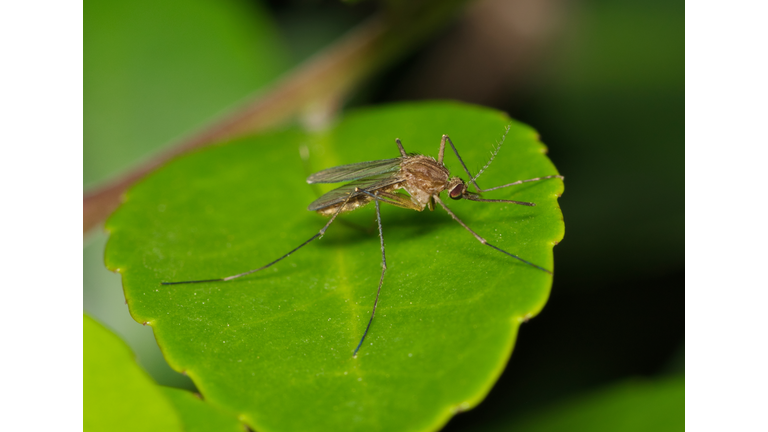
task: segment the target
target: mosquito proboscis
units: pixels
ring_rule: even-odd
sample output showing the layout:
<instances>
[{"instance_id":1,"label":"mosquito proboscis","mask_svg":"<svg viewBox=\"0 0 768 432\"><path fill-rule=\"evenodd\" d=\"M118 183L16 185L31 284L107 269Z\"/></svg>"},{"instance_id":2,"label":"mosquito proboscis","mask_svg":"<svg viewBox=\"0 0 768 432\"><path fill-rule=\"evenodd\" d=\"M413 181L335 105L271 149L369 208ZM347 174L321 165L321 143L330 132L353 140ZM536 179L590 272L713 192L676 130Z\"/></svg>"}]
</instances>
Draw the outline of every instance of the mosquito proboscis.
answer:
<instances>
[{"instance_id":1,"label":"mosquito proboscis","mask_svg":"<svg viewBox=\"0 0 768 432\"><path fill-rule=\"evenodd\" d=\"M326 193L310 204L307 209L331 218L315 235L279 258L261 267L223 278L173 282L160 282L164 285L230 281L265 269L283 260L317 238L321 238L340 213L349 212L374 202L381 248L382 270L370 318L361 339L353 353L353 357L357 356L373 321L387 267L380 211L380 202L412 210L423 211L425 207L434 210L436 203L481 243L528 265L551 275L551 271L493 245L470 228L449 209L438 196L441 192L448 191L448 196L453 200L466 199L473 201L496 203L508 203L534 207L535 203L500 199L482 199L481 193L530 182L556 178L565 179L560 175L552 175L517 181L499 186L483 189L478 186L476 180L491 163L500 149L509 130L508 126L503 138L492 154L491 159L475 176L471 174L448 135L442 135L437 159L426 155L407 154L400 140L395 140L401 156L396 158L357 163L329 168L311 175L307 179L308 184L331 183L347 183L342 186ZM468 183L456 176L452 177L443 162L447 141L469 178ZM478 192L468 191L467 183L473 185ZM408 194L397 193L401 189L405 190Z\"/></svg>"}]
</instances>

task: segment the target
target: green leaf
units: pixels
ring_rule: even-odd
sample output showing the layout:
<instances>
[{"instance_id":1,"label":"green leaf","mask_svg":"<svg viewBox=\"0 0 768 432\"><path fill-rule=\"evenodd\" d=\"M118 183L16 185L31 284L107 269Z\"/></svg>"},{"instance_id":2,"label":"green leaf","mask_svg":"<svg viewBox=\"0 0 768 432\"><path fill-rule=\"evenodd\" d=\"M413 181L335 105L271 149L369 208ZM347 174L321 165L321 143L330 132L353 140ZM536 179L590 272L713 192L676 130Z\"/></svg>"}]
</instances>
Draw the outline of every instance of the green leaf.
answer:
<instances>
[{"instance_id":1,"label":"green leaf","mask_svg":"<svg viewBox=\"0 0 768 432\"><path fill-rule=\"evenodd\" d=\"M173 407L150 377L136 363L134 357L127 345L115 335L87 315L84 315L83 330L83 419L84 431L181 431L181 423Z\"/></svg>"},{"instance_id":2,"label":"green leaf","mask_svg":"<svg viewBox=\"0 0 768 432\"><path fill-rule=\"evenodd\" d=\"M611 432L615 431L630 432L656 431L661 432L685 431L685 385L684 376L654 381L631 380L610 386L588 394L584 394L554 405L550 408L533 413L524 418L486 430L530 432L569 431Z\"/></svg>"},{"instance_id":3,"label":"green leaf","mask_svg":"<svg viewBox=\"0 0 768 432\"><path fill-rule=\"evenodd\" d=\"M211 431L224 432L228 431L233 432L243 432L244 428L234 415L229 414L203 401L194 394L184 390L167 387L162 387L163 392L176 408L182 421L185 432L207 432Z\"/></svg>"},{"instance_id":4,"label":"green leaf","mask_svg":"<svg viewBox=\"0 0 768 432\"><path fill-rule=\"evenodd\" d=\"M160 146L191 132L273 80L289 66L285 50L272 19L258 1L230 0L217 1L141 0L126 2L97 1L89 0L84 4L84 148L84 182L88 184L103 180L116 171L127 168Z\"/></svg>"},{"instance_id":5,"label":"green leaf","mask_svg":"<svg viewBox=\"0 0 768 432\"><path fill-rule=\"evenodd\" d=\"M495 161L479 179L480 186L489 187L538 176L557 174L534 130L494 110L447 102L396 105L354 112L329 131L307 134L296 129L245 139L201 151L174 161L130 190L123 205L108 221L107 267L120 272L131 314L138 321L151 325L171 367L190 375L207 401L230 408L256 430L433 430L444 424L455 412L473 407L488 393L510 356L519 324L540 311L547 299L553 277L481 244L441 209L419 213L383 205L382 215L388 267L374 323L357 358L351 357L368 321L382 267L373 205L344 216L322 238L261 273L228 282L164 286L160 282L224 277L272 262L316 233L328 220L305 210L316 196L304 180L309 172L337 165L399 156L393 138L400 137L407 151L436 155L441 133L450 135L468 166L475 171L485 164L508 124L512 126ZM486 193L485 197L537 202L537 207L444 200L474 230L499 247L546 268L553 268L552 248L564 235L563 221L555 198L564 190L561 180L547 180ZM445 161L452 173L467 179L449 148ZM305 144L309 150L309 168L303 164L298 151Z\"/></svg>"}]
</instances>

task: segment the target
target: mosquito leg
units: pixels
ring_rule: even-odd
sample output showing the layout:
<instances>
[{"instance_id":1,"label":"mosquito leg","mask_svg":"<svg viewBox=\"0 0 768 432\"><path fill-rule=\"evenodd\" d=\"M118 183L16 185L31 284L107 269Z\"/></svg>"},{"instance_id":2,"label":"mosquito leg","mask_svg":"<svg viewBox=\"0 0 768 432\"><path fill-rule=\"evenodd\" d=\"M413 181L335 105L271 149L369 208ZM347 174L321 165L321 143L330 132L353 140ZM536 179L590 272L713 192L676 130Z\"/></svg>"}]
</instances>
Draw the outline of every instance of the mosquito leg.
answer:
<instances>
[{"instance_id":1,"label":"mosquito leg","mask_svg":"<svg viewBox=\"0 0 768 432\"><path fill-rule=\"evenodd\" d=\"M279 258L259 268L251 270L238 274L222 278L214 279L171 282L161 282L161 285L170 285L183 284L198 283L222 281L229 281L244 276L263 270L277 263L286 258L301 248L314 240L323 236L325 232L339 214L350 198L351 198L357 194L351 193L339 207L326 224L320 231L297 247Z\"/></svg>"},{"instance_id":2,"label":"mosquito leg","mask_svg":"<svg viewBox=\"0 0 768 432\"><path fill-rule=\"evenodd\" d=\"M524 180L520 180L507 184L486 189L478 189L479 192L486 192L499 189L505 188L511 186L522 184L522 183L538 181L547 179L556 178L564 179L564 176L560 175L552 175L548 176L540 177Z\"/></svg>"},{"instance_id":3,"label":"mosquito leg","mask_svg":"<svg viewBox=\"0 0 768 432\"><path fill-rule=\"evenodd\" d=\"M534 179L521 180L504 185L486 189L482 189L477 185L476 180L483 171L488 168L488 167L495 157L504 141L509 130L509 126L500 142L488 163L480 170L476 176L472 176L470 172L461 158L455 146L447 135L444 135L444 140L447 140L465 171L468 175L470 179L469 181L473 184L478 192L482 193L524 183L554 178L564 179L564 177L560 175L555 175L533 178ZM441 141L441 152L444 147L444 141Z\"/></svg>"},{"instance_id":4,"label":"mosquito leg","mask_svg":"<svg viewBox=\"0 0 768 432\"><path fill-rule=\"evenodd\" d=\"M545 272L551 275L553 274L551 271L525 260L515 255L501 249L487 242L486 240L471 229L462 221L441 201L437 195L433 195L435 200L447 213L463 227L473 235L479 242L516 259L522 262Z\"/></svg>"},{"instance_id":5,"label":"mosquito leg","mask_svg":"<svg viewBox=\"0 0 768 432\"><path fill-rule=\"evenodd\" d=\"M447 135L442 135L438 153L438 163L443 165L444 157L445 144L447 137L448 139Z\"/></svg>"},{"instance_id":6,"label":"mosquito leg","mask_svg":"<svg viewBox=\"0 0 768 432\"><path fill-rule=\"evenodd\" d=\"M396 144L398 145L399 151L402 157L406 157L407 155L406 151L405 151L403 146L399 138L396 138Z\"/></svg>"},{"instance_id":7,"label":"mosquito leg","mask_svg":"<svg viewBox=\"0 0 768 432\"><path fill-rule=\"evenodd\" d=\"M490 165L495 158L502 145L503 144L511 126L508 125L501 140L493 152L492 152L490 160L481 168L475 176L472 175L461 158L455 146L447 135L443 135L440 148L440 155L442 155L444 150L445 142L447 139L458 159L469 177L469 182L474 185L478 192L484 191L477 186L476 180ZM442 163L442 158L439 159Z\"/></svg>"},{"instance_id":8,"label":"mosquito leg","mask_svg":"<svg viewBox=\"0 0 768 432\"><path fill-rule=\"evenodd\" d=\"M393 193L378 191L376 194L381 202L393 205L399 207L419 211L421 210L420 206L416 204L411 200L409 196L402 195L397 193Z\"/></svg>"},{"instance_id":9,"label":"mosquito leg","mask_svg":"<svg viewBox=\"0 0 768 432\"><path fill-rule=\"evenodd\" d=\"M504 203L508 203L521 205L528 206L534 206L537 204L530 202L524 202L511 200L499 199L485 199L481 198L476 194L467 194L462 195L463 198L474 201L483 202Z\"/></svg>"},{"instance_id":10,"label":"mosquito leg","mask_svg":"<svg viewBox=\"0 0 768 432\"><path fill-rule=\"evenodd\" d=\"M361 347L373 321L383 282L384 275L387 268L386 263L385 248L384 244L381 220L379 198L375 195L367 191L361 191L364 193L374 198L375 202L379 233L382 257L382 269L377 292L371 315L365 331L359 343L354 351L353 356L356 358L357 353Z\"/></svg>"},{"instance_id":11,"label":"mosquito leg","mask_svg":"<svg viewBox=\"0 0 768 432\"><path fill-rule=\"evenodd\" d=\"M456 148L448 136L449 135L443 135L441 142L439 153L439 157L443 154L446 140L450 145L468 176L471 182L479 192L480 188L477 185L474 178L470 172L462 159L459 154ZM439 160L440 162L443 160Z\"/></svg>"},{"instance_id":12,"label":"mosquito leg","mask_svg":"<svg viewBox=\"0 0 768 432\"><path fill-rule=\"evenodd\" d=\"M312 169L309 161L310 151L307 145L305 143L299 147L299 151L305 173L305 177L310 177L314 172ZM346 226L363 232L369 234L375 228L361 226L345 219L340 219L339 223ZM317 183L308 183L314 193L317 199L323 195Z\"/></svg>"}]
</instances>

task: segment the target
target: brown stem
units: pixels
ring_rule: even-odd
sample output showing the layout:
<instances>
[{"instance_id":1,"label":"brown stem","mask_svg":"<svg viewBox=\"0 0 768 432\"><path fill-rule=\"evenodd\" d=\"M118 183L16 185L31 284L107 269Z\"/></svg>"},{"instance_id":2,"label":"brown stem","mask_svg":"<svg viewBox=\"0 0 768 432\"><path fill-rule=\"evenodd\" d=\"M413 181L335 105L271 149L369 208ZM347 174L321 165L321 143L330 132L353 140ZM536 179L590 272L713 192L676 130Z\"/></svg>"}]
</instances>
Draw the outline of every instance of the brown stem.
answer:
<instances>
[{"instance_id":1,"label":"brown stem","mask_svg":"<svg viewBox=\"0 0 768 432\"><path fill-rule=\"evenodd\" d=\"M192 150L212 143L253 133L289 120L310 104L334 98L344 99L352 89L375 72L412 49L427 36L447 22L462 1L434 2L433 7L417 11L406 19L380 16L372 18L347 34L340 41L314 56L283 77L270 88L254 96L252 101L160 153L147 162L137 166L122 176L86 192L83 201L83 225L84 233L95 227L120 205L122 194L135 182L177 156Z\"/></svg>"}]
</instances>

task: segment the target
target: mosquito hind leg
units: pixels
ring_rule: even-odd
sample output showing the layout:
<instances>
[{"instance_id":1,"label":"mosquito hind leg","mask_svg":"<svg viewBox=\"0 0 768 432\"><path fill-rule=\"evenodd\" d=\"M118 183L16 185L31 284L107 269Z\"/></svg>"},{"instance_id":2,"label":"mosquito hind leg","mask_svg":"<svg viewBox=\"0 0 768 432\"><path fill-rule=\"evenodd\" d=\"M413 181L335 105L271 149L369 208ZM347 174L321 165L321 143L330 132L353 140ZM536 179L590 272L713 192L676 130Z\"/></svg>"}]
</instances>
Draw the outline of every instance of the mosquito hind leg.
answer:
<instances>
[{"instance_id":1,"label":"mosquito hind leg","mask_svg":"<svg viewBox=\"0 0 768 432\"><path fill-rule=\"evenodd\" d=\"M383 282L384 275L387 268L381 220L380 211L379 197L367 191L360 191L374 198L377 218L380 241L382 258L382 269L377 292L370 318L364 333L359 343L355 349L353 355L355 358L364 341L373 321Z\"/></svg>"},{"instance_id":2,"label":"mosquito hind leg","mask_svg":"<svg viewBox=\"0 0 768 432\"><path fill-rule=\"evenodd\" d=\"M471 229L462 221L440 200L438 196L434 195L435 201L456 221L469 232L481 243L520 261L533 267L543 271L551 275L553 274L552 271L546 269L542 267L532 263L506 251L499 248L487 242L487 240L482 237L475 232Z\"/></svg>"},{"instance_id":3,"label":"mosquito hind leg","mask_svg":"<svg viewBox=\"0 0 768 432\"><path fill-rule=\"evenodd\" d=\"M402 195L402 194L379 191L375 193L381 202L393 205L402 208L409 209L417 211L421 211L421 207L417 204L408 196Z\"/></svg>"},{"instance_id":4,"label":"mosquito hind leg","mask_svg":"<svg viewBox=\"0 0 768 432\"><path fill-rule=\"evenodd\" d=\"M238 278L266 269L286 258L314 240L323 236L326 231L340 213L343 208L353 196L359 195L351 192L348 197L344 201L323 228L313 236L298 246L279 258L259 268L251 270L238 274L226 277L216 279L196 280L172 282L161 282L161 285L172 285L211 282L224 281L229 281Z\"/></svg>"}]
</instances>

